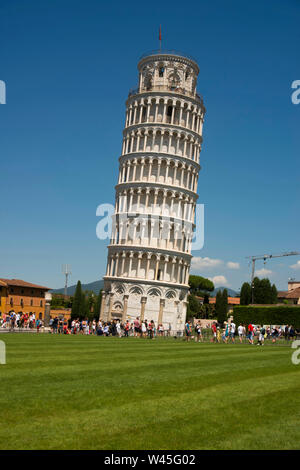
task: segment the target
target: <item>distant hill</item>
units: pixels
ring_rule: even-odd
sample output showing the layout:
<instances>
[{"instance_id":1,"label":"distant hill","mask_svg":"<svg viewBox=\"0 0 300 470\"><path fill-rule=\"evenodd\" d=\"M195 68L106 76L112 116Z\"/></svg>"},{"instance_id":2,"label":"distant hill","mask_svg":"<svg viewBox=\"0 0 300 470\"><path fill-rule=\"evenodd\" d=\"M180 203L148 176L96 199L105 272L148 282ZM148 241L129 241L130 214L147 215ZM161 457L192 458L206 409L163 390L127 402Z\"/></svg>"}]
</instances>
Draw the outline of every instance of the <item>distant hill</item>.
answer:
<instances>
[{"instance_id":1,"label":"distant hill","mask_svg":"<svg viewBox=\"0 0 300 470\"><path fill-rule=\"evenodd\" d=\"M234 297L238 296L238 292L234 291L234 290L227 287L223 287L222 286L218 287L212 292L210 294L211 297L215 297L218 291L222 290L227 289L229 298L230 297Z\"/></svg>"},{"instance_id":2,"label":"distant hill","mask_svg":"<svg viewBox=\"0 0 300 470\"><path fill-rule=\"evenodd\" d=\"M92 291L96 294L98 294L100 289L103 289L104 285L103 279L86 284L82 284L82 290L87 291L85 290ZM68 287L68 295L75 295L76 285L77 284ZM54 289L49 292L56 294L64 294L64 287L58 289Z\"/></svg>"},{"instance_id":3,"label":"distant hill","mask_svg":"<svg viewBox=\"0 0 300 470\"><path fill-rule=\"evenodd\" d=\"M100 289L103 289L104 285L104 281L103 280L99 280L86 284L82 284L82 290L92 291L96 294L98 294ZM210 293L210 297L215 297L217 293L219 290L223 290L226 288L228 292L228 296L232 297L236 297L239 293L232 289L225 287L217 287L214 291ZM68 289L68 295L74 295L76 287L76 283L75 285L69 286ZM64 287L61 288L52 290L51 293L62 294L64 293Z\"/></svg>"}]
</instances>

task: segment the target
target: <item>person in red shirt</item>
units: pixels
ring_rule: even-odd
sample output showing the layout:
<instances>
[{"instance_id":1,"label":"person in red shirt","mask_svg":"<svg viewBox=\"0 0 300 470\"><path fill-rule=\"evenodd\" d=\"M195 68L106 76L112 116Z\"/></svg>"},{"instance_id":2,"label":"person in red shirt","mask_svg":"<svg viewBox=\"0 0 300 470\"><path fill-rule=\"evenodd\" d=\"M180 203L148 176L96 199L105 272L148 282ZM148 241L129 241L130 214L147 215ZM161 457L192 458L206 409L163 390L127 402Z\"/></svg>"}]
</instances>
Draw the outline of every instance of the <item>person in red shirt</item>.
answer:
<instances>
[{"instance_id":1,"label":"person in red shirt","mask_svg":"<svg viewBox=\"0 0 300 470\"><path fill-rule=\"evenodd\" d=\"M125 337L128 337L130 326L130 324L128 320L127 320L125 324L125 328L124 329L125 333Z\"/></svg>"},{"instance_id":2,"label":"person in red shirt","mask_svg":"<svg viewBox=\"0 0 300 470\"><path fill-rule=\"evenodd\" d=\"M217 327L215 321L212 325L211 330L212 328L213 337L212 341L215 342L217 342Z\"/></svg>"},{"instance_id":3,"label":"person in red shirt","mask_svg":"<svg viewBox=\"0 0 300 470\"><path fill-rule=\"evenodd\" d=\"M140 332L140 323L138 317L136 317L136 319L134 321L134 335L135 337L139 336Z\"/></svg>"},{"instance_id":4,"label":"person in red shirt","mask_svg":"<svg viewBox=\"0 0 300 470\"><path fill-rule=\"evenodd\" d=\"M148 335L150 339L153 339L153 321L150 321L148 324Z\"/></svg>"},{"instance_id":5,"label":"person in red shirt","mask_svg":"<svg viewBox=\"0 0 300 470\"><path fill-rule=\"evenodd\" d=\"M248 339L250 344L253 344L253 325L250 323L248 326Z\"/></svg>"}]
</instances>

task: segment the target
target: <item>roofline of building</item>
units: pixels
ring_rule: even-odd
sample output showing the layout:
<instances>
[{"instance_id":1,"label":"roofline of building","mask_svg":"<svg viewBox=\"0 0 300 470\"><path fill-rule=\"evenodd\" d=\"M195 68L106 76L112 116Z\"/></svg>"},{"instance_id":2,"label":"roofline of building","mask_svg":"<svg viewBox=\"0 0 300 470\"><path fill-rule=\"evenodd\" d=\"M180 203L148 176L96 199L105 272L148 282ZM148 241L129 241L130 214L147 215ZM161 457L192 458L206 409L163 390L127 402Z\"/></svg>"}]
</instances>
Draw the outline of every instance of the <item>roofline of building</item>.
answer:
<instances>
[{"instance_id":1,"label":"roofline of building","mask_svg":"<svg viewBox=\"0 0 300 470\"><path fill-rule=\"evenodd\" d=\"M49 287L38 285L31 283L18 279L10 279L0 278L0 285L4 286L5 287L16 286L14 287L34 288L42 290L50 290L51 288Z\"/></svg>"}]
</instances>

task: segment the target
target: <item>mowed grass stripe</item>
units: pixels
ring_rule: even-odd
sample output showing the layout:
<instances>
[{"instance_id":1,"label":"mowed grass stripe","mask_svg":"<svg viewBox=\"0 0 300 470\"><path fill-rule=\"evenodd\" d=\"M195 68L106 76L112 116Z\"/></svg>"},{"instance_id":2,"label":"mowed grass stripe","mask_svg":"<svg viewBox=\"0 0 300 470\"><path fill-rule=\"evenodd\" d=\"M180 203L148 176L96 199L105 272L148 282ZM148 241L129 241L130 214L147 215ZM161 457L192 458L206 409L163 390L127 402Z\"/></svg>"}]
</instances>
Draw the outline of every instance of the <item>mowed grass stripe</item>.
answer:
<instances>
[{"instance_id":1,"label":"mowed grass stripe","mask_svg":"<svg viewBox=\"0 0 300 470\"><path fill-rule=\"evenodd\" d=\"M179 431L181 438L191 431L189 427L201 430L199 437L203 435L203 426L210 435L214 436L214 448L218 440L221 449L223 446L223 433L228 434L228 426L229 422L233 424L230 430L232 440L237 430L243 429L248 434L254 419L254 428L259 427L266 422L268 408L264 412L264 421L260 419L261 407L256 405L251 415L249 411L253 405L253 400L259 400L263 397L272 402L274 398L279 399L278 394L285 398L285 404L292 402L291 398L298 391L296 386L290 392L291 396L285 394L290 385L289 380L285 380L285 384L281 386L275 397L273 392L267 392L274 385L272 377L267 383L262 380L257 382L257 388L249 390L250 381L238 386L233 392L229 384L225 384L214 387L210 390L206 389L196 398L193 392L178 392L177 397L150 398L134 405L126 404L120 407L116 411L115 419L111 420L111 408L99 409L77 410L77 425L80 425L80 434L82 438L79 448L89 448L90 444L86 436L90 434L94 428L97 428L98 448L114 449L117 441L123 436L126 444L123 448L143 448L143 444L137 444L137 436L150 432L153 439L157 432L159 436L159 443L155 443L154 447L167 448L173 434L172 448L176 448L176 439ZM50 445L56 447L62 445L52 438L56 431L62 426L72 434L74 419L65 414L65 409L61 409L63 416L57 417L52 421L50 428L44 424L45 419L32 419L32 426L27 430L30 434L38 431L40 436L44 435L45 439L44 446ZM269 424L273 431L273 422L278 425L278 419L271 409ZM15 426L13 435L19 434L20 440L23 433L23 424ZM224 397L223 402L215 404L215 396L221 393ZM192 435L193 439L189 442L198 445L195 441L196 435ZM199 399L204 401L199 411ZM210 448L208 442L200 448ZM159 409L165 409L164 413L158 413ZM131 442L132 433L136 435ZM68 448L69 442L63 444ZM248 424L245 427L245 417ZM151 441L149 436L148 448ZM178 410L174 416L174 409ZM293 439L297 437L294 432ZM46 442L51 439L51 444ZM248 392L246 400L246 389ZM173 429L175 424L179 425ZM262 387L263 383L267 387ZM293 381L293 377L289 378Z\"/></svg>"},{"instance_id":2,"label":"mowed grass stripe","mask_svg":"<svg viewBox=\"0 0 300 470\"><path fill-rule=\"evenodd\" d=\"M253 370L249 373L244 373L237 377L235 373L227 371L222 373L217 370L214 374L204 377L197 375L191 376L189 371L185 371L185 373L180 375L180 380L176 377L163 377L159 372L151 375L145 373L143 374L128 375L114 380L110 378L103 380L99 377L92 382L97 389L101 389L101 404L113 407L122 405L124 403L133 403L141 397L147 397L150 392L152 398L159 398L165 395L167 387L168 396L177 396L179 392L187 390L197 392L201 392L206 388L214 387L217 389L218 385L223 384L233 387L238 382L240 385L244 381L261 378L265 379L270 376L278 381L285 380L283 376L293 373L289 371L273 373L270 369L266 372L258 374ZM76 406L78 410L85 409L85 398L89 397L89 406L98 405L99 401L99 397L95 392L95 390L90 388L89 381L92 377L84 375L85 382L80 376L70 381L68 377L60 376L52 383L44 382L32 385L31 380L24 389L26 392L26 402L28 407L22 408L23 397L16 398L7 411L6 418L14 417L15 410L19 409L18 417L25 414L31 415L35 414L45 416L45 412L48 414L56 414L57 393L62 401L65 397L66 401L71 397L79 402ZM36 398L37 394L42 398L47 399L47 410L35 408ZM120 396L120 388L127 392L130 391L130 395L126 394ZM116 400L112 404L112 399Z\"/></svg>"},{"instance_id":3,"label":"mowed grass stripe","mask_svg":"<svg viewBox=\"0 0 300 470\"><path fill-rule=\"evenodd\" d=\"M55 365L55 370L51 367L43 365L41 367L32 369L21 364L17 376L12 369L6 376L2 377L2 390L7 382L11 390L14 387L25 386L26 382L30 379L29 385L30 387L29 393L34 393L35 387L42 387L44 382L49 384L50 388L56 384L60 387L62 383L74 382L79 381L81 384L83 375L88 380L100 381L103 386L105 384L114 387L114 381L119 388L119 381L122 380L123 384L127 382L132 382L132 379L141 380L147 379L153 382L157 380L162 381L167 380L171 386L173 379L170 375L170 369L176 368L174 380L176 384L180 375L182 381L186 376L191 378L191 368L192 370L192 377L202 377L205 372L206 379L217 374L225 374L229 381L232 374L235 381L237 374L240 379L246 374L253 370L255 375L277 374L280 361L279 355L277 353L275 364L271 367L268 363L269 355L265 354L262 361L262 355L261 353L251 358L247 363L243 362L245 358L239 356L228 359L227 357L214 359L211 355L204 359L201 355L201 359L196 358L186 366L186 358L175 359L145 360L136 362L133 367L132 361L124 360L114 366L114 376L110 375L111 366L110 362L104 366L100 364L88 363L88 359L82 363L61 364ZM85 388L84 382L81 388ZM284 355L282 359L286 359ZM115 361L115 358L110 359Z\"/></svg>"},{"instance_id":4,"label":"mowed grass stripe","mask_svg":"<svg viewBox=\"0 0 300 470\"><path fill-rule=\"evenodd\" d=\"M103 341L97 345L93 344L81 343L75 348L70 349L67 343L59 348L56 342L45 349L44 353L36 348L37 360L43 359L43 365L46 365L52 361L52 352L55 353L55 364L58 366L73 362L73 358L72 354L77 353L79 345L82 347L80 356L77 355L76 360L78 364L83 363L88 359L91 365L99 365L99 359L101 362L101 366L105 368L107 359L122 360L128 360L133 359L137 362L152 359L168 360L186 358L193 360L207 360L211 357L216 360L218 355L223 359L230 354L237 358L237 346L240 355L249 355L253 357L254 352L249 350L255 348L248 345L226 345L226 351L224 345L204 344L188 344L176 342L176 346L168 341L161 347L161 343L165 340L158 340L160 344L156 344L146 340L134 343L135 347L128 347L128 343L123 340L118 340L113 345L109 344L105 344ZM19 345L19 351L8 348L7 355L10 365L16 367L22 368L27 363L31 368L32 364L32 357L26 354L27 350L21 345ZM262 354L286 354L283 348L279 348L271 346ZM261 354L262 348L256 348L255 354ZM97 341L97 338L91 338L91 341ZM107 342L112 341L108 337ZM152 347L147 346L150 342ZM130 338L129 341L136 341ZM12 347L16 348L15 343ZM85 340L89 341L90 337Z\"/></svg>"},{"instance_id":5,"label":"mowed grass stripe","mask_svg":"<svg viewBox=\"0 0 300 470\"><path fill-rule=\"evenodd\" d=\"M0 391L0 403L9 397L9 406L0 407L0 426L1 448L85 448L122 449L147 448L175 449L185 448L295 448L293 438L299 435L299 416L295 410L286 423L276 411L283 408L287 414L292 408L297 410L297 389L299 382L299 369L290 362L291 349L273 347L257 348L246 345L187 344L173 340L110 339L106 338L19 335L6 335L8 350L8 365L0 369L1 384ZM257 439L265 425L276 437L273 447L270 434L261 437L258 446Z\"/></svg>"}]
</instances>

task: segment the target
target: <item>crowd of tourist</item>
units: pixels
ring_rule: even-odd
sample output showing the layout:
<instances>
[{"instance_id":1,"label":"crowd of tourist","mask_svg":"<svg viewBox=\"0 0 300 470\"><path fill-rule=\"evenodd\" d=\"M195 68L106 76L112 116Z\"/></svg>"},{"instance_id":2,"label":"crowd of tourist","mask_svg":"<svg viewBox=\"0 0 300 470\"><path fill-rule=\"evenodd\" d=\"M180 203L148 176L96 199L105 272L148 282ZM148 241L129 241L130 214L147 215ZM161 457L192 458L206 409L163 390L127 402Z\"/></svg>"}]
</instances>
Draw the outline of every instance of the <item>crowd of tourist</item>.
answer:
<instances>
[{"instance_id":1,"label":"crowd of tourist","mask_svg":"<svg viewBox=\"0 0 300 470\"><path fill-rule=\"evenodd\" d=\"M50 319L49 326L51 334L79 334L105 336L116 336L123 337L134 336L153 338L157 336L170 336L171 332L171 323L167 329L162 324L156 325L154 321L140 321L138 317L133 321L128 321L122 322L119 320L113 320L108 322L85 319L79 319L67 320L61 317L57 316ZM0 315L0 327L12 331L20 329L35 329L38 333L44 325L43 321L36 318L35 313L15 313L13 310L7 314Z\"/></svg>"},{"instance_id":2,"label":"crowd of tourist","mask_svg":"<svg viewBox=\"0 0 300 470\"><path fill-rule=\"evenodd\" d=\"M266 326L254 325L250 322L247 326L241 323L236 329L236 324L232 321L230 322L225 322L223 326L214 321L211 326L211 331L212 335L211 340L212 342L221 343L221 342L228 343L228 342L235 343L236 337L242 343L247 341L253 345L254 343L254 339L257 338L257 345L263 346L265 339L271 339L273 343L283 337L286 341L292 340L296 337L300 337L300 330L295 329L292 325L276 326ZM195 334L194 339L199 342L204 341L201 323L199 320L195 326ZM192 337L193 330L192 323L188 321L185 325L185 335L188 342Z\"/></svg>"},{"instance_id":3,"label":"crowd of tourist","mask_svg":"<svg viewBox=\"0 0 300 470\"><path fill-rule=\"evenodd\" d=\"M7 329L11 332L17 328L36 329L38 333L43 325L42 319L36 318L35 313L27 313L19 312L17 313L12 310L8 314L4 314L0 316L0 327Z\"/></svg>"},{"instance_id":4,"label":"crowd of tourist","mask_svg":"<svg viewBox=\"0 0 300 470\"><path fill-rule=\"evenodd\" d=\"M113 320L108 322L84 319L82 320L78 318L68 322L67 320L60 319L57 317L50 320L50 326L52 334L76 334L89 335L126 337L131 336L147 338L153 339L157 336L171 336L171 323L166 330L162 324L156 325L153 320L149 321L146 320L141 322L138 317L132 322L128 321L122 322L119 320Z\"/></svg>"},{"instance_id":5,"label":"crowd of tourist","mask_svg":"<svg viewBox=\"0 0 300 470\"><path fill-rule=\"evenodd\" d=\"M237 327L233 320L220 324L213 322L211 326L203 327L199 320L194 326L188 320L185 325L185 337L187 341L193 340L200 342L209 340L216 343L234 343L237 341L241 343L248 342L253 345L256 338L256 345L264 346L265 339L270 339L274 343L283 338L287 341L300 337L300 330L295 329L292 325L274 326L258 325L254 325L250 323L247 325L241 324ZM116 319L106 322L102 320L76 319L68 320L57 316L50 319L49 328L50 333L55 334L72 334L126 337L132 336L152 339L161 336L177 336L178 332L173 332L170 323L166 329L166 325L160 324L156 325L153 320L149 321L148 320L140 321L138 317L133 321L128 320L124 322ZM36 317L34 313L25 313L21 312L17 313L12 310L7 314L0 315L0 327L12 331L19 329L33 329L39 332L44 325L42 320Z\"/></svg>"}]
</instances>

